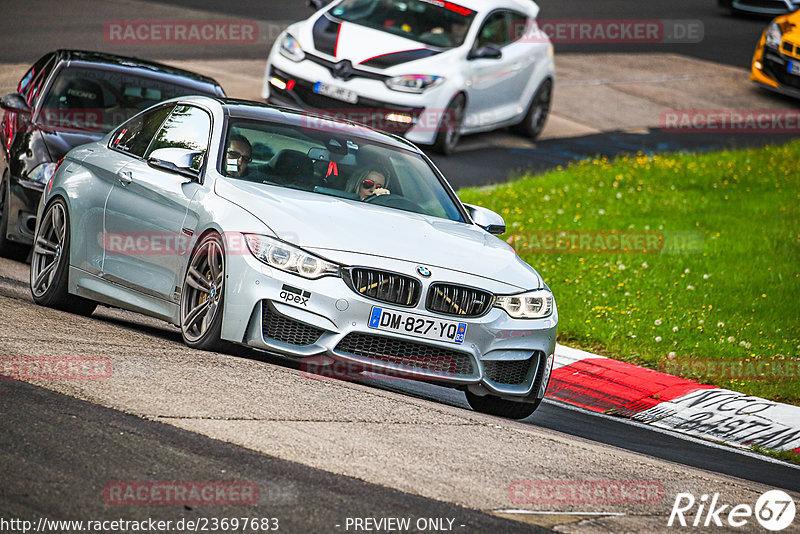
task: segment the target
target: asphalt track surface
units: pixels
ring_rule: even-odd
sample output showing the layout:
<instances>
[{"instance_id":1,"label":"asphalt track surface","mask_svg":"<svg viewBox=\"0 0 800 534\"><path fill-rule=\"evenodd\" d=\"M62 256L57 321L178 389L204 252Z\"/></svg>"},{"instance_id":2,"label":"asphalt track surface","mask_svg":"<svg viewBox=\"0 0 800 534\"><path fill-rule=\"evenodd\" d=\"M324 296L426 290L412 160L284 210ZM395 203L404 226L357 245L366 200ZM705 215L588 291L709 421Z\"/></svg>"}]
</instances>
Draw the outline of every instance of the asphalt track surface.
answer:
<instances>
[{"instance_id":1,"label":"asphalt track surface","mask_svg":"<svg viewBox=\"0 0 800 534\"><path fill-rule=\"evenodd\" d=\"M202 518L278 518L281 532L343 532L348 517L357 509L359 517L409 517L414 523L420 518L452 518L454 532L543 532L547 530L446 503L435 501L268 456L167 425L142 419L15 380L0 380L0 414L4 429L0 434L0 465L3 481L0 491L0 517L101 519L123 517L129 520L198 520ZM123 506L107 503L103 490L110 481L139 481L145 473L156 480L215 481L245 481L258 485L259 491L257 505L235 505L189 506L179 505Z\"/></svg>"}]
</instances>

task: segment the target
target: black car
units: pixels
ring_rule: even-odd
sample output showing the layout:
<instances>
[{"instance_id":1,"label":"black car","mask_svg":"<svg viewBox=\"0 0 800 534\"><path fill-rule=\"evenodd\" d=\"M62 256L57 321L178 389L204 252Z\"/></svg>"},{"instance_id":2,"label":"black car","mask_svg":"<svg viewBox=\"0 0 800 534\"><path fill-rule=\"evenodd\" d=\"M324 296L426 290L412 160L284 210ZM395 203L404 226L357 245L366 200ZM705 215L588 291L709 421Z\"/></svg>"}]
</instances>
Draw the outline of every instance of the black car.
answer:
<instances>
[{"instance_id":1,"label":"black car","mask_svg":"<svg viewBox=\"0 0 800 534\"><path fill-rule=\"evenodd\" d=\"M177 96L194 95L225 96L223 89L214 79L193 72L139 59L89 51L59 50L47 54L35 62L19 82L16 92L0 98L0 106L4 110L0 135L5 158L0 186L0 255L20 256L26 252L33 241L38 203L44 188L63 157L72 148L98 139L106 133L135 114L157 103Z\"/></svg>"}]
</instances>

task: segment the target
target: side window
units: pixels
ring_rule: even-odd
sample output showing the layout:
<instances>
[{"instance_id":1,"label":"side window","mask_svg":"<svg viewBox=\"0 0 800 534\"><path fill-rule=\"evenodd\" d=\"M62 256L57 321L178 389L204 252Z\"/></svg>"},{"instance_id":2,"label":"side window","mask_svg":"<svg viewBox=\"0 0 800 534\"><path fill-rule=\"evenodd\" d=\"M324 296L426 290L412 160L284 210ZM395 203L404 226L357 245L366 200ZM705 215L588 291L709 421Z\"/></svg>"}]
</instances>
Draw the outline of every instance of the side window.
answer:
<instances>
[{"instance_id":1,"label":"side window","mask_svg":"<svg viewBox=\"0 0 800 534\"><path fill-rule=\"evenodd\" d=\"M155 109L135 117L120 127L111 138L110 147L115 149L142 158L156 132L174 107L169 104Z\"/></svg>"},{"instance_id":2,"label":"side window","mask_svg":"<svg viewBox=\"0 0 800 534\"><path fill-rule=\"evenodd\" d=\"M55 56L51 56L38 73L33 73L31 81L26 88L27 92L24 96L28 104L31 108L35 107L39 97L41 96L40 93L47 78L53 69L55 62Z\"/></svg>"},{"instance_id":3,"label":"side window","mask_svg":"<svg viewBox=\"0 0 800 534\"><path fill-rule=\"evenodd\" d=\"M153 151L164 148L183 148L199 152L203 157L195 157L193 166L199 168L208 149L209 137L211 126L211 120L208 113L199 108L185 105L177 105L155 137L146 155L148 157Z\"/></svg>"},{"instance_id":4,"label":"side window","mask_svg":"<svg viewBox=\"0 0 800 534\"><path fill-rule=\"evenodd\" d=\"M44 68L51 58L52 59L54 54L50 53L38 59L22 78L18 84L17 88L17 92L24 97L28 95L32 86L32 82L35 76L39 74Z\"/></svg>"},{"instance_id":5,"label":"side window","mask_svg":"<svg viewBox=\"0 0 800 534\"><path fill-rule=\"evenodd\" d=\"M528 30L528 20L526 16L513 12L508 13L509 26L508 24L509 32L509 42L513 42L518 40L525 35Z\"/></svg>"},{"instance_id":6,"label":"side window","mask_svg":"<svg viewBox=\"0 0 800 534\"><path fill-rule=\"evenodd\" d=\"M487 45L493 45L499 48L511 42L511 31L508 25L508 12L504 11L496 11L488 16L484 22L478 34L476 42L476 49L480 48Z\"/></svg>"}]
</instances>

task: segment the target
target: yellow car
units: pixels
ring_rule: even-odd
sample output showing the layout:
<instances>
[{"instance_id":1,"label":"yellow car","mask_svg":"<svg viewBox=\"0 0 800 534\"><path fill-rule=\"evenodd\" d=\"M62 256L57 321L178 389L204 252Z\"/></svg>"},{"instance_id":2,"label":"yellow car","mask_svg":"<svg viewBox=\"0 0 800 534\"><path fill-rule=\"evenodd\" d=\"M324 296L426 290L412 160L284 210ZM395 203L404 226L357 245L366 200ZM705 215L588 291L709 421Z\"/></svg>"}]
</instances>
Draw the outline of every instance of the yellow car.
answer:
<instances>
[{"instance_id":1,"label":"yellow car","mask_svg":"<svg viewBox=\"0 0 800 534\"><path fill-rule=\"evenodd\" d=\"M772 20L763 33L754 54L751 70L751 80L766 88L795 97L800 98L800 9L790 14L780 16Z\"/></svg>"}]
</instances>

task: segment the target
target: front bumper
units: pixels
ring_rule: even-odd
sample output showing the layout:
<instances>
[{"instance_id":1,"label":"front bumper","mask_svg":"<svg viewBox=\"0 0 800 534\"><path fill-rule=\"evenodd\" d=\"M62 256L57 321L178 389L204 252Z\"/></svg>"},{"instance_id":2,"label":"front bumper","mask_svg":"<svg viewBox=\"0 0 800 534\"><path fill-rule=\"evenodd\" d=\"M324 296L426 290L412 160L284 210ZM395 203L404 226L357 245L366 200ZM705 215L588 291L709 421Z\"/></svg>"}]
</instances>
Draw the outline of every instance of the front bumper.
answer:
<instances>
[{"instance_id":1,"label":"front bumper","mask_svg":"<svg viewBox=\"0 0 800 534\"><path fill-rule=\"evenodd\" d=\"M10 191L7 204L8 214L7 239L25 245L32 245L35 232L36 214L43 190L45 186L37 182L21 179L12 175L9 179Z\"/></svg>"},{"instance_id":2,"label":"front bumper","mask_svg":"<svg viewBox=\"0 0 800 534\"><path fill-rule=\"evenodd\" d=\"M555 349L557 312L545 319L531 320L511 319L503 310L492 308L480 318L457 318L425 310L424 295L430 281L423 282L423 297L415 308L404 308L369 299L354 291L339 276L308 280L270 268L247 254L228 256L229 285L226 291L222 338L291 358L311 362L316 369L330 362L347 362L377 374L432 382L442 385L487 393L512 400L533 402L544 397ZM425 339L369 328L368 321L373 305L442 320L456 320L468 324L463 344ZM392 270L411 275L413 267L394 265ZM303 298L293 299L286 286L302 292Z\"/></svg>"},{"instance_id":3,"label":"front bumper","mask_svg":"<svg viewBox=\"0 0 800 534\"><path fill-rule=\"evenodd\" d=\"M430 144L434 142L443 113L455 91L445 83L419 94L398 92L388 89L382 81L357 77L344 81L334 78L326 67L308 59L298 63L287 59L273 51L267 64L262 87L262 97L271 104L304 110L310 110L323 115L360 122L376 129L403 136L414 143ZM318 94L312 89L317 82L352 90L358 97L358 101L353 104ZM285 82L293 79L293 87L289 89L278 87L270 82L274 76ZM402 121L392 120L392 115L403 119Z\"/></svg>"},{"instance_id":4,"label":"front bumper","mask_svg":"<svg viewBox=\"0 0 800 534\"><path fill-rule=\"evenodd\" d=\"M789 62L800 63L800 58L787 55L776 50L760 45L761 53L756 53L751 70L751 80L768 89L800 99L800 75L793 74L788 71Z\"/></svg>"}]
</instances>

